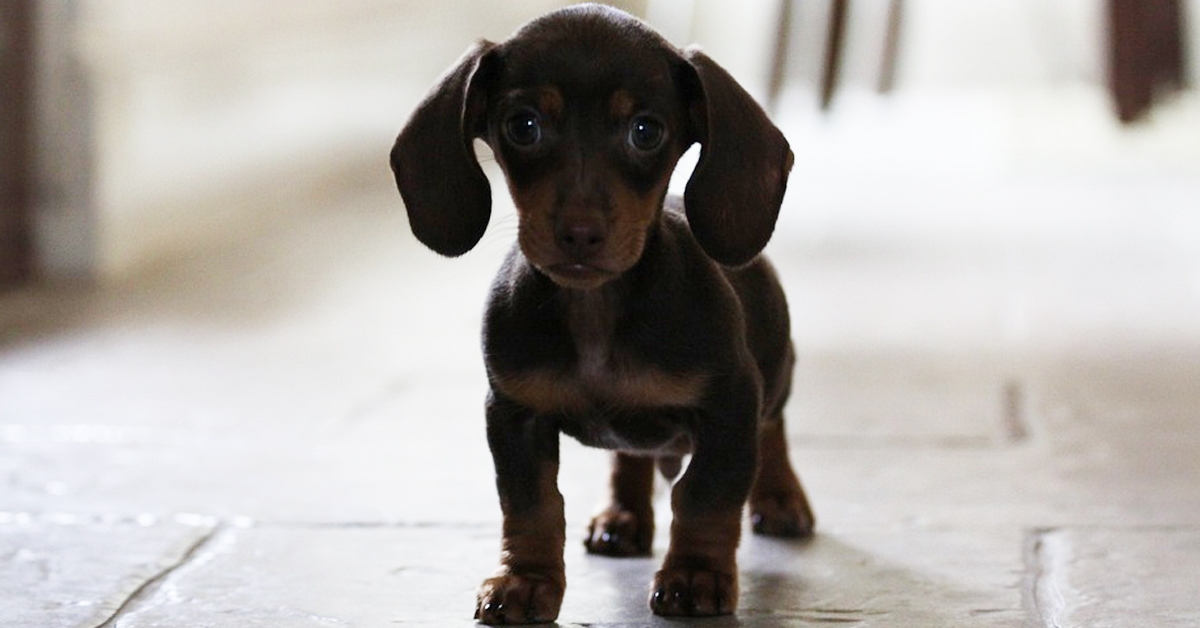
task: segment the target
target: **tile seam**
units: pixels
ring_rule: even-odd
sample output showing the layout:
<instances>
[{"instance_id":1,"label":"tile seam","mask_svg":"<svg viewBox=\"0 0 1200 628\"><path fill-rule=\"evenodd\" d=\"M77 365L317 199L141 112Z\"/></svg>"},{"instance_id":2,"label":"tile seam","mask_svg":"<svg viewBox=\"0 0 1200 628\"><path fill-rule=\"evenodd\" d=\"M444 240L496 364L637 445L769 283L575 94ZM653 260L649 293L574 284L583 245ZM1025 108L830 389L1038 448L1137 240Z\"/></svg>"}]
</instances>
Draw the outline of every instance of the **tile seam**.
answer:
<instances>
[{"instance_id":1,"label":"tile seam","mask_svg":"<svg viewBox=\"0 0 1200 628\"><path fill-rule=\"evenodd\" d=\"M119 620L126 616L142 602L154 594L162 584L174 573L191 563L198 557L202 555L204 550L223 530L224 526L215 526L190 545L181 557L145 581L126 597L107 619L95 627L98 628L115 628Z\"/></svg>"},{"instance_id":2,"label":"tile seam","mask_svg":"<svg viewBox=\"0 0 1200 628\"><path fill-rule=\"evenodd\" d=\"M1025 552L1026 574L1025 596L1028 619L1027 625L1034 628L1064 628L1059 619L1066 604L1055 580L1061 561L1065 558L1066 549L1059 528L1039 528L1028 531Z\"/></svg>"}]
</instances>

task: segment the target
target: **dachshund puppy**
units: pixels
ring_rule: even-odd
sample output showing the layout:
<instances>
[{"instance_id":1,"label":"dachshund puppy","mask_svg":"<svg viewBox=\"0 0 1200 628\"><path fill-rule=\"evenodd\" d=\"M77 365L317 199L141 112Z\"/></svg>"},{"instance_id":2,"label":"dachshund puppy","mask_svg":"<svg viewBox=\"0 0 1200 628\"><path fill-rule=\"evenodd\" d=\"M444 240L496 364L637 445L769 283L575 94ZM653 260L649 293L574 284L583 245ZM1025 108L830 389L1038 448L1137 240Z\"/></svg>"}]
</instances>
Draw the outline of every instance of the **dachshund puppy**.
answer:
<instances>
[{"instance_id":1,"label":"dachshund puppy","mask_svg":"<svg viewBox=\"0 0 1200 628\"><path fill-rule=\"evenodd\" d=\"M487 624L548 622L557 618L565 588L563 501L557 487L560 432L613 452L611 504L593 519L585 545L591 553L625 556L650 554L654 527L652 500L654 467L673 478L686 454L691 460L672 490L670 546L651 587L650 608L661 616L708 616L734 613L738 598L735 556L746 501L756 533L790 537L811 535L814 517L788 459L782 416L794 360L785 298L771 265L759 255L773 231L793 159L788 143L755 102L724 70L699 50L675 48L641 22L617 9L581 4L533 20L503 43L480 42L443 76L407 122L391 151L391 165L416 238L441 255L460 256L477 244L489 222L490 186L474 154L473 141L480 137L491 147L507 179L519 216L519 238L492 285L483 328L483 347L490 388L486 409L487 433L503 515L501 569L479 589L475 618ZM668 182L678 159L693 142L703 148L683 198L667 197Z\"/></svg>"}]
</instances>

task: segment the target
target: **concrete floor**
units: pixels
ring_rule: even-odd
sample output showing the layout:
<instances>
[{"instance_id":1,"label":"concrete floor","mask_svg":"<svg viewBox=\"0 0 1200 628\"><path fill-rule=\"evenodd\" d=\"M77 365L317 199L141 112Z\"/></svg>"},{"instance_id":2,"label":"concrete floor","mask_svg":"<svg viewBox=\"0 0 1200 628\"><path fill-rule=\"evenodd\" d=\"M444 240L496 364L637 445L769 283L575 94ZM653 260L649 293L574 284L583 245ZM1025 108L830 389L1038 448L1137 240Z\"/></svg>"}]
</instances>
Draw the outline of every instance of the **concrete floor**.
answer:
<instances>
[{"instance_id":1,"label":"concrete floor","mask_svg":"<svg viewBox=\"0 0 1200 628\"><path fill-rule=\"evenodd\" d=\"M797 148L797 169L779 232L770 249L790 293L800 358L789 416L792 453L820 520L816 540L800 544L746 537L741 548L742 604L737 618L671 623L649 615L647 585L666 544L660 536L654 559L615 560L586 556L579 540L604 491L606 455L564 441L562 483L572 541L567 546L568 590L559 623L564 626L1046 626L1200 626L1200 619L1200 255L1200 180L1173 130L1112 141L1142 146L1146 162L1104 161L1076 143L1017 155L1002 177L978 177L985 159L971 152L892 169L910 135L873 135L851 104L831 119L781 120ZM197 249L125 281L88 289L34 288L0 297L0 613L7 627L471 626L475 586L495 567L499 516L482 426L483 377L476 332L486 284L515 231L512 217L499 219L478 249L460 260L441 260L414 242L381 162L362 185L331 189L295 210ZM951 146L975 120L964 113L933 141ZM849 144L883 155L858 167ZM1160 155L1178 167L1137 167Z\"/></svg>"}]
</instances>

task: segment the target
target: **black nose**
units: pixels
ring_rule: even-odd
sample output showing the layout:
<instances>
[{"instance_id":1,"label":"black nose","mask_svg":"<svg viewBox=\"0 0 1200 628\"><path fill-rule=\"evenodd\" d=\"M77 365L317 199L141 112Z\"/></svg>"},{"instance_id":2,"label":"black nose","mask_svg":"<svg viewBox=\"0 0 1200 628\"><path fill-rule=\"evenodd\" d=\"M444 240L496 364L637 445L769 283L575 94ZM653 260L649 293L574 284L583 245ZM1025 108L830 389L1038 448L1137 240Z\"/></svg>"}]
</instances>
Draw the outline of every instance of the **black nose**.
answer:
<instances>
[{"instance_id":1,"label":"black nose","mask_svg":"<svg viewBox=\"0 0 1200 628\"><path fill-rule=\"evenodd\" d=\"M561 250L576 260L585 260L597 254L603 247L606 238L605 227L599 220L580 217L575 219L562 221L556 228L557 243Z\"/></svg>"}]
</instances>

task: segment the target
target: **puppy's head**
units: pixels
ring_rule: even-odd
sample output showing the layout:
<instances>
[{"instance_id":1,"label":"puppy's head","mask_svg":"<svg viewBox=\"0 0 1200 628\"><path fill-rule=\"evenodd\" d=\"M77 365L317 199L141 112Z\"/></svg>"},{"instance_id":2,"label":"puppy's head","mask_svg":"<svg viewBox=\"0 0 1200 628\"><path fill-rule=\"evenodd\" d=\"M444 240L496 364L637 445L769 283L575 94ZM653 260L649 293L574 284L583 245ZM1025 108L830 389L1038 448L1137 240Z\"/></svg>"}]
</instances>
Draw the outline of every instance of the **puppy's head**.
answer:
<instances>
[{"instance_id":1,"label":"puppy's head","mask_svg":"<svg viewBox=\"0 0 1200 628\"><path fill-rule=\"evenodd\" d=\"M679 51L633 17L605 6L578 5L530 22L502 44L483 42L470 49L433 89L410 119L392 149L391 164L416 237L437 252L453 256L471 249L483 234L490 214L490 188L473 154L472 141L480 137L490 145L506 176L520 219L519 244L531 264L565 288L597 288L636 264L661 210L668 181L680 155L695 141L702 145L700 160L684 193L689 225L704 250L721 264L738 265L753 259L771 237L791 165L789 145L757 105L726 72L698 50Z\"/></svg>"}]
</instances>

